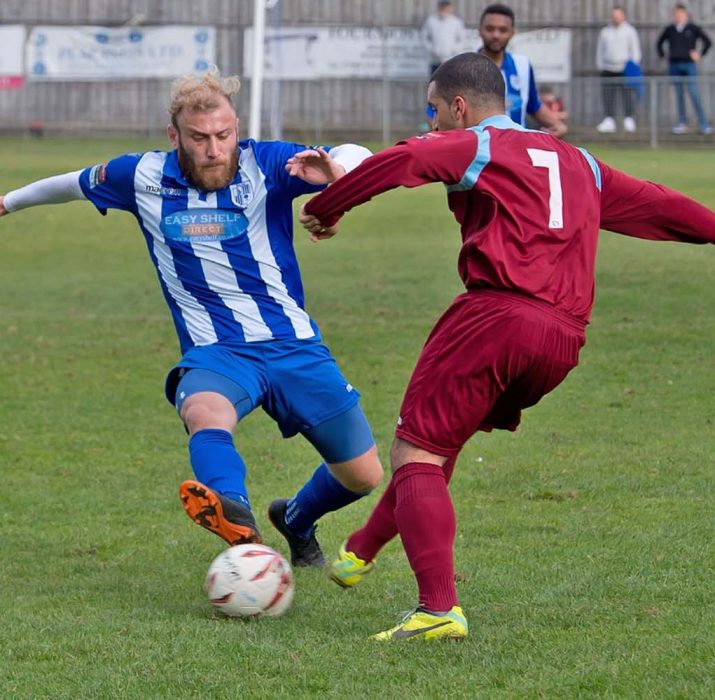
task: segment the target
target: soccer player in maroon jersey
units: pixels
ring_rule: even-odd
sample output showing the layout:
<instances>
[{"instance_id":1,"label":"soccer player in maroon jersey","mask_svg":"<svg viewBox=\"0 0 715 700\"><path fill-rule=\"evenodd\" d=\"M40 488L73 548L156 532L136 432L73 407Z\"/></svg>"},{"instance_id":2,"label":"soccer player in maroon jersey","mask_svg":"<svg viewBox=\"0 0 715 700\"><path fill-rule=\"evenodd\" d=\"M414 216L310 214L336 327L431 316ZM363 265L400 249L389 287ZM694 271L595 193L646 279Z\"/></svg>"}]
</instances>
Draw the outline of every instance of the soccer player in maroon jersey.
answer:
<instances>
[{"instance_id":1,"label":"soccer player in maroon jersey","mask_svg":"<svg viewBox=\"0 0 715 700\"><path fill-rule=\"evenodd\" d=\"M522 412L556 387L577 363L594 297L594 267L599 228L652 240L715 243L715 213L665 186L635 179L602 163L586 152L545 133L525 130L504 115L504 85L500 71L488 58L468 52L443 63L434 73L428 88L428 101L436 112L437 131L403 141L372 157L303 206L301 221L316 240L334 235L342 213L380 193L401 185L411 187L441 180L446 186L449 206L460 225L463 242L457 265L466 289L442 315L425 344L406 391L391 452L393 478L364 527L353 533L342 547L329 575L342 586L354 586L370 569L380 548L399 532L419 589L419 606L397 626L374 636L380 640L458 638L467 636L467 622L458 603L454 579L453 546L456 524L447 487L460 449L476 431L516 430Z\"/></svg>"}]
</instances>

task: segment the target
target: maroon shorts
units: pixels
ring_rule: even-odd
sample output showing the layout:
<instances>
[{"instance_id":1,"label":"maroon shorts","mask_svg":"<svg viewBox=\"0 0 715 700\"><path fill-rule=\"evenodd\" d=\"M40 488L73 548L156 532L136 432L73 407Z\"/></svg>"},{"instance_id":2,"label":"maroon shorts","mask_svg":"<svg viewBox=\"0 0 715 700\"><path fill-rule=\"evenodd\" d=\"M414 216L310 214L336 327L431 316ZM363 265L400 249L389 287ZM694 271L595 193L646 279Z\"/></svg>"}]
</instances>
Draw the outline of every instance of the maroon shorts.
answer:
<instances>
[{"instance_id":1,"label":"maroon shorts","mask_svg":"<svg viewBox=\"0 0 715 700\"><path fill-rule=\"evenodd\" d=\"M520 422L521 410L535 404L562 381L578 361L578 354L585 341L584 325L545 303L515 293L496 291L472 291L459 296L438 321L423 348L403 399L396 435L423 449L442 456L455 456L475 432L496 429L515 430Z\"/></svg>"}]
</instances>

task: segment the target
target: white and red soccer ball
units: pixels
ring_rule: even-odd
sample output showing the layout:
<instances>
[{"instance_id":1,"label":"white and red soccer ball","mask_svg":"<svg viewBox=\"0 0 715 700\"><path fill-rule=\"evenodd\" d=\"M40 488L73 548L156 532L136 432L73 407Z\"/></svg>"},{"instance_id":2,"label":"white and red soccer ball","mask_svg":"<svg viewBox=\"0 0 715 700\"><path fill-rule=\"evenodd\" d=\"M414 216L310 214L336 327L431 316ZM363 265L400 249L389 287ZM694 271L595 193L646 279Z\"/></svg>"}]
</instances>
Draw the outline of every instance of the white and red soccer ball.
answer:
<instances>
[{"instance_id":1,"label":"white and red soccer ball","mask_svg":"<svg viewBox=\"0 0 715 700\"><path fill-rule=\"evenodd\" d=\"M210 603L227 616L277 617L285 613L290 607L294 594L294 580L290 565L278 552L262 544L242 544L224 550L212 563L208 570L204 586Z\"/></svg>"}]
</instances>

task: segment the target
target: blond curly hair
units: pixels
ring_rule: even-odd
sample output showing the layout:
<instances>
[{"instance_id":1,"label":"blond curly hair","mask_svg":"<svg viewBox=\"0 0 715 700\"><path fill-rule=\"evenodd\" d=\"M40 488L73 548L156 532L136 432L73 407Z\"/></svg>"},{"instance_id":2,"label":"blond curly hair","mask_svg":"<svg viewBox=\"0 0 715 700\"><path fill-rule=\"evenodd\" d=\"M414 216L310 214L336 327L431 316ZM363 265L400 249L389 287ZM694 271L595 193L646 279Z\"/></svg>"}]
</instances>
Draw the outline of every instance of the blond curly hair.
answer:
<instances>
[{"instance_id":1,"label":"blond curly hair","mask_svg":"<svg viewBox=\"0 0 715 700\"><path fill-rule=\"evenodd\" d=\"M178 114L184 109L201 112L211 111L221 106L224 99L232 103L232 97L240 91L240 80L237 75L221 77L219 69L215 66L202 76L192 75L185 75L176 79L171 87L169 103L167 110L170 116L172 124L176 127Z\"/></svg>"}]
</instances>

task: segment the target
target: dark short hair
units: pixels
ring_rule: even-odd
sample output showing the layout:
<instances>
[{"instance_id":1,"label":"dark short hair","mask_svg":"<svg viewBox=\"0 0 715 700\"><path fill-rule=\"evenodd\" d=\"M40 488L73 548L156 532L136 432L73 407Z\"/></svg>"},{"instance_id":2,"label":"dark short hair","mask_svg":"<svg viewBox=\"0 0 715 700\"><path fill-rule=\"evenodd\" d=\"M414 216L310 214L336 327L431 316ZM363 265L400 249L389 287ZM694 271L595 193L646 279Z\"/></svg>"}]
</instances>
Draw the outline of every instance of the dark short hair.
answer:
<instances>
[{"instance_id":1,"label":"dark short hair","mask_svg":"<svg viewBox=\"0 0 715 700\"><path fill-rule=\"evenodd\" d=\"M501 71L492 60L476 52L467 52L458 55L442 63L434 72L431 77L431 82L434 82L436 94L450 104L458 94L471 102L495 106L504 109L505 85Z\"/></svg>"},{"instance_id":2,"label":"dark short hair","mask_svg":"<svg viewBox=\"0 0 715 700\"><path fill-rule=\"evenodd\" d=\"M482 24L486 15L491 14L497 14L505 16L511 19L512 25L513 27L515 24L515 16L513 10L505 4L493 4L486 7L483 11L480 18L479 24Z\"/></svg>"},{"instance_id":3,"label":"dark short hair","mask_svg":"<svg viewBox=\"0 0 715 700\"><path fill-rule=\"evenodd\" d=\"M683 3L677 3L674 8L674 9L678 10L677 9L683 10L687 12L688 10L687 6Z\"/></svg>"}]
</instances>

